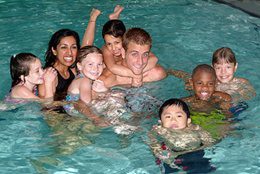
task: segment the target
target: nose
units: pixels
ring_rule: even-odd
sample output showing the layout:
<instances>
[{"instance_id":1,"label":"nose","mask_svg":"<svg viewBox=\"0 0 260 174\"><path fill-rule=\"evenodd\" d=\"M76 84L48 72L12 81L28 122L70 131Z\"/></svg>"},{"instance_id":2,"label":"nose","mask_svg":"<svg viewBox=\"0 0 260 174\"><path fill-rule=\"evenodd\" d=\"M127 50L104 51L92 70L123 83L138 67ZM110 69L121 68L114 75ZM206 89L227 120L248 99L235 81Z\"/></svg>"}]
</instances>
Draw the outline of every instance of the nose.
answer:
<instances>
[{"instance_id":1,"label":"nose","mask_svg":"<svg viewBox=\"0 0 260 174\"><path fill-rule=\"evenodd\" d=\"M96 72L98 69L98 67L97 66L93 66L92 68L92 72Z\"/></svg>"},{"instance_id":2,"label":"nose","mask_svg":"<svg viewBox=\"0 0 260 174\"><path fill-rule=\"evenodd\" d=\"M138 65L142 65L143 64L143 60L141 56L138 56L136 62Z\"/></svg>"},{"instance_id":3,"label":"nose","mask_svg":"<svg viewBox=\"0 0 260 174\"><path fill-rule=\"evenodd\" d=\"M208 89L208 85L206 84L202 84L202 89Z\"/></svg>"},{"instance_id":4,"label":"nose","mask_svg":"<svg viewBox=\"0 0 260 174\"><path fill-rule=\"evenodd\" d=\"M225 68L221 68L221 73L225 73L226 71L226 69Z\"/></svg>"},{"instance_id":5,"label":"nose","mask_svg":"<svg viewBox=\"0 0 260 174\"><path fill-rule=\"evenodd\" d=\"M68 50L68 54L71 55L72 55L72 49L70 47Z\"/></svg>"},{"instance_id":6,"label":"nose","mask_svg":"<svg viewBox=\"0 0 260 174\"><path fill-rule=\"evenodd\" d=\"M175 116L172 116L171 119L171 121L176 121L176 120Z\"/></svg>"},{"instance_id":7,"label":"nose","mask_svg":"<svg viewBox=\"0 0 260 174\"><path fill-rule=\"evenodd\" d=\"M116 49L116 47L113 43L112 45L112 50L115 51Z\"/></svg>"}]
</instances>

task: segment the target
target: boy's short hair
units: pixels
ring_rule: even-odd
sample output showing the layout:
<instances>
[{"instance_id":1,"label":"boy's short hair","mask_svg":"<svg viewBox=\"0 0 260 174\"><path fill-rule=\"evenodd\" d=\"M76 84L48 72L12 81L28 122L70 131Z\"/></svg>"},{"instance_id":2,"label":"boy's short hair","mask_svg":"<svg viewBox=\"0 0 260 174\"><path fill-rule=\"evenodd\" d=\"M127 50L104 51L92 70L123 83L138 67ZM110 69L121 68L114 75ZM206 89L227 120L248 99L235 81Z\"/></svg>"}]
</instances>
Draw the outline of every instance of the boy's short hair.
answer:
<instances>
[{"instance_id":1,"label":"boy's short hair","mask_svg":"<svg viewBox=\"0 0 260 174\"><path fill-rule=\"evenodd\" d=\"M217 64L219 64L223 61L227 63L234 63L236 65L237 62L235 56L234 52L229 48L227 47L222 47L218 49L213 53L212 60L212 65Z\"/></svg>"},{"instance_id":2,"label":"boy's short hair","mask_svg":"<svg viewBox=\"0 0 260 174\"><path fill-rule=\"evenodd\" d=\"M159 110L159 117L161 120L162 111L163 113L164 109L170 106L174 106L174 105L182 108L182 109L186 114L188 119L189 117L190 119L190 113L188 105L183 101L180 99L175 98L171 98L171 99L166 100L161 106Z\"/></svg>"},{"instance_id":3,"label":"boy's short hair","mask_svg":"<svg viewBox=\"0 0 260 174\"><path fill-rule=\"evenodd\" d=\"M128 45L131 41L132 42L139 45L149 45L151 49L152 43L152 39L149 33L143 29L139 28L132 28L127 30L123 37L123 47L126 51L128 46Z\"/></svg>"},{"instance_id":4,"label":"boy's short hair","mask_svg":"<svg viewBox=\"0 0 260 174\"><path fill-rule=\"evenodd\" d=\"M124 34L126 30L126 28L124 24L121 20L113 19L115 20L110 20L104 24L102 31L102 34L103 38L104 38L106 34L111 35L117 38L118 37L123 37Z\"/></svg>"},{"instance_id":5,"label":"boy's short hair","mask_svg":"<svg viewBox=\"0 0 260 174\"><path fill-rule=\"evenodd\" d=\"M215 77L213 78L216 79L216 73L213 67L209 65L205 64L201 64L197 66L193 69L192 73L192 77L191 75L192 79L193 79L196 73L200 71L206 72L211 74Z\"/></svg>"}]
</instances>

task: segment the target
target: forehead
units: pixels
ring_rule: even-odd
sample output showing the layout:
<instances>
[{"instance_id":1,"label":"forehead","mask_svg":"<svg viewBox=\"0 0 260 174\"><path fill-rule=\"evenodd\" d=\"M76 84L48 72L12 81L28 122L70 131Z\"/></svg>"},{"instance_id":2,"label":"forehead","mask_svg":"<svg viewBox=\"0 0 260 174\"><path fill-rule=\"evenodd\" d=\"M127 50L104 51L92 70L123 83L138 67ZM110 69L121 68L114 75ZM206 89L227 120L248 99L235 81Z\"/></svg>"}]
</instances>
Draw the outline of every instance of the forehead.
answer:
<instances>
[{"instance_id":1,"label":"forehead","mask_svg":"<svg viewBox=\"0 0 260 174\"><path fill-rule=\"evenodd\" d=\"M149 52L150 50L150 45L140 45L133 42L129 42L128 46L127 47L127 51L130 51L128 52L132 51L136 51L141 53L145 52Z\"/></svg>"},{"instance_id":2,"label":"forehead","mask_svg":"<svg viewBox=\"0 0 260 174\"><path fill-rule=\"evenodd\" d=\"M222 60L215 63L214 66L235 66L235 63L229 62L226 60L222 59Z\"/></svg>"},{"instance_id":3,"label":"forehead","mask_svg":"<svg viewBox=\"0 0 260 174\"><path fill-rule=\"evenodd\" d=\"M102 54L96 53L89 53L83 60L82 62L86 62L93 61L97 62L100 61L98 62L103 61L103 57Z\"/></svg>"},{"instance_id":4,"label":"forehead","mask_svg":"<svg viewBox=\"0 0 260 174\"><path fill-rule=\"evenodd\" d=\"M236 60L229 57L219 57L218 60L217 58L215 63L219 64L228 63L234 63L235 65L236 61Z\"/></svg>"},{"instance_id":5,"label":"forehead","mask_svg":"<svg viewBox=\"0 0 260 174\"><path fill-rule=\"evenodd\" d=\"M73 42L73 45L75 43L76 45L76 39L72 36L67 36L65 37L64 37L61 39L59 44L64 44Z\"/></svg>"},{"instance_id":6,"label":"forehead","mask_svg":"<svg viewBox=\"0 0 260 174\"><path fill-rule=\"evenodd\" d=\"M113 35L107 34L104 36L104 40L107 41L122 41L122 37L114 37Z\"/></svg>"},{"instance_id":7,"label":"forehead","mask_svg":"<svg viewBox=\"0 0 260 174\"><path fill-rule=\"evenodd\" d=\"M184 112L181 106L175 105L170 105L166 107L165 107L163 111L163 113L170 112Z\"/></svg>"},{"instance_id":8,"label":"forehead","mask_svg":"<svg viewBox=\"0 0 260 174\"><path fill-rule=\"evenodd\" d=\"M34 69L37 68L41 67L41 63L39 59L34 59L30 64L30 68Z\"/></svg>"},{"instance_id":9,"label":"forehead","mask_svg":"<svg viewBox=\"0 0 260 174\"><path fill-rule=\"evenodd\" d=\"M215 81L215 79L216 79L214 74L203 70L199 70L194 74L192 79L195 81L198 80L202 80Z\"/></svg>"}]
</instances>

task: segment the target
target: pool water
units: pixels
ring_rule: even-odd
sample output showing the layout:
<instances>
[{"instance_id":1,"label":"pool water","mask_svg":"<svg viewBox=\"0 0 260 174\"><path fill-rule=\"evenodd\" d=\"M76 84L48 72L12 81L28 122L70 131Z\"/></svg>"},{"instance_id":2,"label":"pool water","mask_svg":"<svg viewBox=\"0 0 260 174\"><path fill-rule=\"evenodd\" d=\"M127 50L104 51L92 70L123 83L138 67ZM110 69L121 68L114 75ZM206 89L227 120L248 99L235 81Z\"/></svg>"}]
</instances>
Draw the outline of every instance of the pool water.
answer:
<instances>
[{"instance_id":1,"label":"pool water","mask_svg":"<svg viewBox=\"0 0 260 174\"><path fill-rule=\"evenodd\" d=\"M153 39L152 51L159 57L159 63L167 69L172 68L180 69L190 72L197 64L204 63L210 64L212 54L217 48L225 46L232 48L239 63L236 75L242 77L248 78L255 88L257 93L260 93L259 69L260 65L260 19L248 15L243 12L225 5L210 1L196 0L165 0L105 1L51 1L14 0L10 1L0 1L0 36L1 58L0 98L2 101L10 89L11 81L9 71L9 62L11 55L21 52L32 52L41 58L42 62L51 34L61 28L69 28L77 31L82 37L91 10L94 6L102 11L102 15L98 18L95 44L101 48L103 41L101 35L102 25L108 20L107 15L112 12L115 5L119 4L125 7L120 17L128 27L140 27L146 29L151 35ZM67 117L63 115L46 115L41 109L41 105L36 103L28 103L13 109L1 111L0 116L0 173L34 173L38 172L59 174L64 173L145 173L158 174L160 170L146 142L146 133L157 120L151 115L144 113L141 124L143 128L130 135L116 135L111 127L101 130L92 129L91 123ZM237 116L237 120L230 134L219 143L205 150L204 159L216 168L214 173L258 173L260 169L259 157L260 153L260 144L259 125L260 119L259 94L252 100L248 101L249 108ZM183 97L190 94L184 90L184 82L171 76L159 82L144 85L151 95L162 101L171 97ZM202 159L195 156L193 163L200 163ZM203 172L203 162L198 171L198 173ZM56 124L55 119L61 121Z\"/></svg>"}]
</instances>

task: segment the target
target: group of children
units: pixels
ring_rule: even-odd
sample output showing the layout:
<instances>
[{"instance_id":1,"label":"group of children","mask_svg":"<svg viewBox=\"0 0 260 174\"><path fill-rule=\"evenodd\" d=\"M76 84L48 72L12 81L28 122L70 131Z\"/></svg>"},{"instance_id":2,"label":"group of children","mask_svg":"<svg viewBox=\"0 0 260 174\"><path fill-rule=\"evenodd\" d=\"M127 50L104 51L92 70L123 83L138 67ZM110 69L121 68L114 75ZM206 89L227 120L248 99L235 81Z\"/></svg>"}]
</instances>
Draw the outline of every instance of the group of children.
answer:
<instances>
[{"instance_id":1,"label":"group of children","mask_svg":"<svg viewBox=\"0 0 260 174\"><path fill-rule=\"evenodd\" d=\"M103 26L102 34L105 44L101 50L93 45L95 30L95 23L101 12L96 9L92 11L86 31L83 38L82 44L80 47L79 37L76 32L68 29L62 29L53 34L46 52L46 56L44 70L42 68L40 59L30 53L21 53L11 57L10 68L12 83L10 94L10 99L30 99L43 101L58 100L76 101L80 100L82 105L77 106L77 109L84 113L82 108L91 106L91 102L97 98L99 93L104 93L108 91L111 86L128 84L134 87L140 87L145 82L155 81L163 79L166 75L162 67L157 64L158 59L154 54L150 52L151 43L140 41L136 45L140 46L145 45L148 50L143 52L133 51L129 52L128 47L134 46L133 38L126 35L130 33L125 27L122 21L118 19L123 9L121 6L116 6L113 13L109 16L110 20ZM222 47L215 51L212 58L212 66L206 64L202 64L195 67L191 76L183 71L169 70L168 73L184 79L188 88L192 90L194 95L180 99L170 99L164 102L159 111L160 120L160 124L154 126L150 135L152 142L152 148L155 155L160 158L169 160L181 154L206 147L216 142L207 132L197 125L191 125L190 110L208 113L215 109L219 109L230 115L229 109L241 101L247 100L255 96L255 91L251 84L246 79L235 77L234 76L238 66L234 53L230 48ZM167 145L158 143L158 139L153 136L154 134L164 137L164 144L167 140ZM138 32L148 36L149 34L140 29L130 29L131 33ZM100 119L96 117L90 117L97 121ZM109 74L115 74L118 76L113 77ZM159 73L161 76L154 76ZM170 154L173 150L174 155ZM122 79L122 82L116 82ZM72 109L67 107L68 110Z\"/></svg>"}]
</instances>

